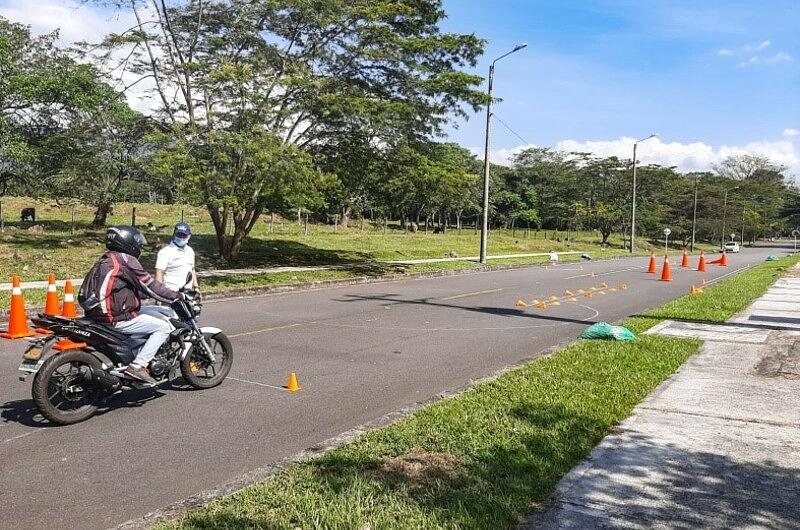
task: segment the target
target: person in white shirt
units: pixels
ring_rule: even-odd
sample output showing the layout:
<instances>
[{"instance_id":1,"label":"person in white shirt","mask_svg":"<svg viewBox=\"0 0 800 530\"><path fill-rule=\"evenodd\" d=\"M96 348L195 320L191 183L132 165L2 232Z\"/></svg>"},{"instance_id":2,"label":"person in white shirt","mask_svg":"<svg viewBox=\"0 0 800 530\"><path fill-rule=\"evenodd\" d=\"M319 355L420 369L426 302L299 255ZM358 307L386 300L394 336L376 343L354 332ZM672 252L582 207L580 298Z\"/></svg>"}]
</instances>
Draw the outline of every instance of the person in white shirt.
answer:
<instances>
[{"instance_id":1,"label":"person in white shirt","mask_svg":"<svg viewBox=\"0 0 800 530\"><path fill-rule=\"evenodd\" d=\"M195 252L188 244L191 234L191 227L186 222L178 222L174 228L172 241L158 252L155 269L155 280L167 286L170 290L177 291L184 287L188 287L199 292L195 264ZM176 316L173 310L167 306L149 305L141 307L141 312L165 319L173 318ZM187 282L187 277L191 271L191 281Z\"/></svg>"},{"instance_id":2,"label":"person in white shirt","mask_svg":"<svg viewBox=\"0 0 800 530\"><path fill-rule=\"evenodd\" d=\"M157 255L155 276L156 280L163 283L170 289L177 291L185 286L198 291L198 285L195 267L195 252L188 244L191 234L191 228L186 222L180 222L175 225L171 242L160 250ZM190 272L192 277L191 282L187 282L187 277Z\"/></svg>"}]
</instances>

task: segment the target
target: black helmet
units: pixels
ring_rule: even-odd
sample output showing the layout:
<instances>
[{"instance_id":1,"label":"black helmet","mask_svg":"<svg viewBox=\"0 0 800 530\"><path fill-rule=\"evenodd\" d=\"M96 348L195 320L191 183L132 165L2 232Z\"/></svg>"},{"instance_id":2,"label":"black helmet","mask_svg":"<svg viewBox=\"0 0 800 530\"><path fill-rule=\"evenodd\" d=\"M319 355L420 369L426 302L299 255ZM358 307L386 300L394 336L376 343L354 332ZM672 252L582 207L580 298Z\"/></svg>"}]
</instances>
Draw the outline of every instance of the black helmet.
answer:
<instances>
[{"instance_id":1,"label":"black helmet","mask_svg":"<svg viewBox=\"0 0 800 530\"><path fill-rule=\"evenodd\" d=\"M136 227L126 225L122 225L109 228L106 233L106 248L111 251L115 251L131 255L137 258L141 255L141 247L146 244L146 239Z\"/></svg>"}]
</instances>

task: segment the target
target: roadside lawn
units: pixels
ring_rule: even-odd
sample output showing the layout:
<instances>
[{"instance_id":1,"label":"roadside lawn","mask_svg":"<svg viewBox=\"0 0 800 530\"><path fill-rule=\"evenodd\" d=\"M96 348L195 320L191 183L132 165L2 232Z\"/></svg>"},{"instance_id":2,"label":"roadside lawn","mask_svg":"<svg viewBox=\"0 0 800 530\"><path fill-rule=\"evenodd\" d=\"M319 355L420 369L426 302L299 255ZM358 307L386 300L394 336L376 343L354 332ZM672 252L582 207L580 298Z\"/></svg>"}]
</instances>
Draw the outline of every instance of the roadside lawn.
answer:
<instances>
[{"instance_id":1,"label":"roadside lawn","mask_svg":"<svg viewBox=\"0 0 800 530\"><path fill-rule=\"evenodd\" d=\"M642 335L632 342L580 341L550 356L509 371L490 382L479 384L451 398L439 401L392 425L367 434L316 459L291 465L273 478L194 510L181 520L160 523L158 529L256 528L291 529L499 528L515 526L523 515L535 509L553 490L558 480L589 453L611 428L629 415L634 406L699 349L699 341ZM791 256L775 262L768 262L707 288L704 296L687 296L624 322L639 334L665 318L689 318L719 322L727 319L765 291L786 268L800 261L800 256Z\"/></svg>"}]
</instances>

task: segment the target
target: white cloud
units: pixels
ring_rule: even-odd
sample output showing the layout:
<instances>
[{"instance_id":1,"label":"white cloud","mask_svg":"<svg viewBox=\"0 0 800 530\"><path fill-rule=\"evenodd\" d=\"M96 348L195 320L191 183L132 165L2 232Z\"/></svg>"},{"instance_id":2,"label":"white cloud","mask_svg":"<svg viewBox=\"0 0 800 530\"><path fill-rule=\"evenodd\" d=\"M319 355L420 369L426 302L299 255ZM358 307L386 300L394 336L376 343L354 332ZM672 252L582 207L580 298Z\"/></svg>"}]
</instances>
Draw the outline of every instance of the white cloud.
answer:
<instances>
[{"instance_id":1,"label":"white cloud","mask_svg":"<svg viewBox=\"0 0 800 530\"><path fill-rule=\"evenodd\" d=\"M769 65L775 65L792 61L792 56L785 52L778 52L777 54L768 57L754 56L745 61L738 63L738 67L746 67L760 64Z\"/></svg>"},{"instance_id":2,"label":"white cloud","mask_svg":"<svg viewBox=\"0 0 800 530\"><path fill-rule=\"evenodd\" d=\"M681 172L711 170L714 165L731 155L750 154L767 156L776 163L788 166L791 173L796 177L800 177L800 146L791 140L759 141L737 146L724 145L715 147L702 142L685 143L677 142L665 142L658 138L654 138L640 144L637 153L637 160L642 164L659 164L665 166L676 166ZM627 159L632 158L632 149L635 138L622 137L616 140L600 141L580 141L571 139L560 141L556 144L556 149L564 151L589 152L601 157L614 156ZM514 154L525 148L536 146L526 145L510 149L500 149L492 152L491 159L493 163L509 164ZM483 155L483 151L479 149L471 149L480 159Z\"/></svg>"},{"instance_id":3,"label":"white cloud","mask_svg":"<svg viewBox=\"0 0 800 530\"><path fill-rule=\"evenodd\" d=\"M782 134L787 137L792 137L800 135L800 130L792 128L788 128L784 130Z\"/></svg>"},{"instance_id":4,"label":"white cloud","mask_svg":"<svg viewBox=\"0 0 800 530\"><path fill-rule=\"evenodd\" d=\"M757 44L751 45L747 45L742 48L745 52L755 52L760 51L765 49L771 45L771 41L768 39Z\"/></svg>"},{"instance_id":5,"label":"white cloud","mask_svg":"<svg viewBox=\"0 0 800 530\"><path fill-rule=\"evenodd\" d=\"M717 55L720 56L730 56L734 54L733 50L732 50L724 48L719 50L718 49Z\"/></svg>"},{"instance_id":6,"label":"white cloud","mask_svg":"<svg viewBox=\"0 0 800 530\"><path fill-rule=\"evenodd\" d=\"M60 45L69 45L77 41L97 41L110 32L121 31L135 24L133 17L126 13L111 12L103 13L77 1L69 0L60 2L51 0L7 0L0 9L0 15L13 21L31 26L32 32L36 34L48 33L60 28L59 41Z\"/></svg>"}]
</instances>

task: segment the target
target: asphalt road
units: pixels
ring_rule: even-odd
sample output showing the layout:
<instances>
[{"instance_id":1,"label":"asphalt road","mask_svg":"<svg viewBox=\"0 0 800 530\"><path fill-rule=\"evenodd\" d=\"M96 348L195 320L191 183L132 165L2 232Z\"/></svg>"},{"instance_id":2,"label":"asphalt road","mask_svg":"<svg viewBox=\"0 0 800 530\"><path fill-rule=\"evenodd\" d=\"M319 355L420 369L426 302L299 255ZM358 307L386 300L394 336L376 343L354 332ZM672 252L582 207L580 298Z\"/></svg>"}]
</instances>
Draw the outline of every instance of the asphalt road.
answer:
<instances>
[{"instance_id":1,"label":"asphalt road","mask_svg":"<svg viewBox=\"0 0 800 530\"><path fill-rule=\"evenodd\" d=\"M674 281L666 284L643 272L647 259L633 258L425 279L413 279L206 303L201 322L223 328L231 337L237 355L229 379L215 390L187 392L169 387L114 397L111 409L83 423L65 427L50 427L36 414L30 395L30 381L19 382L17 368L24 343L0 341L0 528L107 528L232 480L252 470L291 455L363 423L453 389L575 338L589 322L619 320L686 293L692 283L700 284L701 274L672 265ZM625 281L629 289L544 309L516 309L515 302L589 288L602 282L614 287ZM783 251L762 248L731 255L729 268L709 266L706 281L730 274ZM290 371L296 372L303 391L293 394L282 389Z\"/></svg>"}]
</instances>

